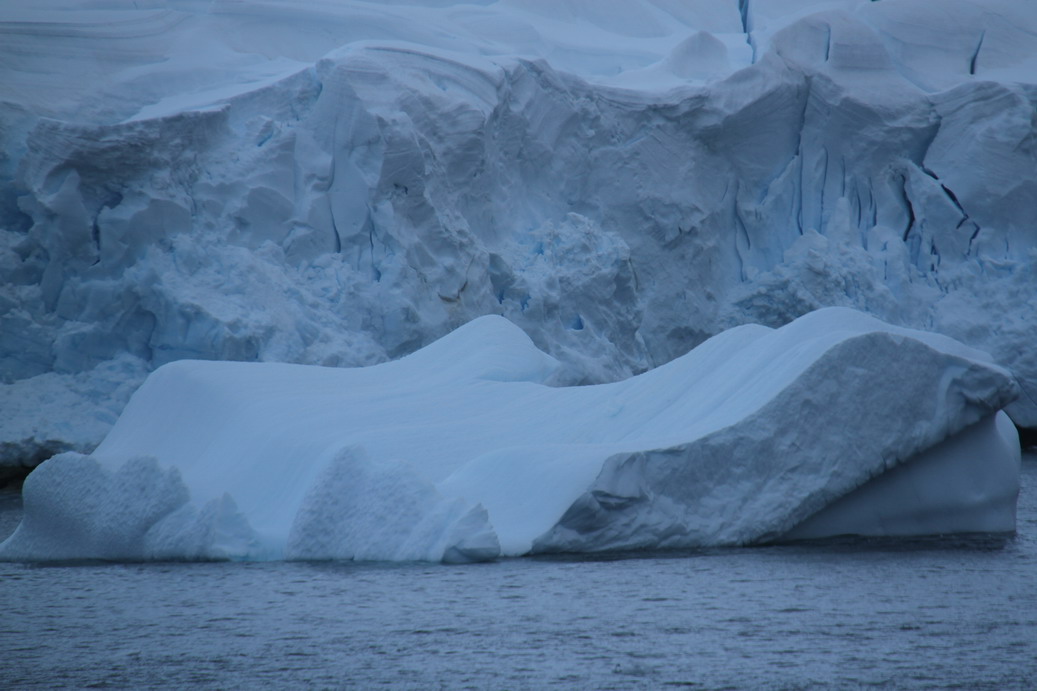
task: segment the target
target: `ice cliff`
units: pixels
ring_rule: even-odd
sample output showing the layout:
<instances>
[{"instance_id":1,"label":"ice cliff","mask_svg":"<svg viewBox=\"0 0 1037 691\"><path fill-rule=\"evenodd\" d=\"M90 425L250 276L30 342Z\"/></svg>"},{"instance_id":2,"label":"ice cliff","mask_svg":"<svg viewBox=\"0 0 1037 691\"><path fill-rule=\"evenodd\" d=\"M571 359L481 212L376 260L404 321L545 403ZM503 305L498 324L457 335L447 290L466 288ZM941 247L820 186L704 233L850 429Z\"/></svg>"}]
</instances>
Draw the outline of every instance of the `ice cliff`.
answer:
<instances>
[{"instance_id":1,"label":"ice cliff","mask_svg":"<svg viewBox=\"0 0 1037 691\"><path fill-rule=\"evenodd\" d=\"M154 368L184 358L357 366L404 356L480 315L504 315L562 363L555 384L610 382L659 366L732 325L755 322L778 326L823 305L855 306L894 324L941 332L988 351L1016 377L1023 394L1008 410L1020 426L1037 427L1035 258L1037 203L1037 5L1019 0L725 0L505 0L471 3L152 0L128 4L101 0L6 0L0 14L0 464L31 464L62 450L89 451L103 438L134 388Z\"/></svg>"},{"instance_id":2,"label":"ice cliff","mask_svg":"<svg viewBox=\"0 0 1037 691\"><path fill-rule=\"evenodd\" d=\"M44 462L25 480L23 522L0 549L3 559L346 559L475 561L534 552L696 547L848 533L889 535L1014 530L1020 456L1014 428L995 417L1019 392L1011 376L984 354L943 336L892 327L854 310L827 307L776 330L753 324L729 329L665 365L623 381L593 386L547 387L559 363L536 348L520 329L499 316L483 316L402 360L361 368L177 360L151 373L93 456L65 452Z\"/></svg>"}]
</instances>

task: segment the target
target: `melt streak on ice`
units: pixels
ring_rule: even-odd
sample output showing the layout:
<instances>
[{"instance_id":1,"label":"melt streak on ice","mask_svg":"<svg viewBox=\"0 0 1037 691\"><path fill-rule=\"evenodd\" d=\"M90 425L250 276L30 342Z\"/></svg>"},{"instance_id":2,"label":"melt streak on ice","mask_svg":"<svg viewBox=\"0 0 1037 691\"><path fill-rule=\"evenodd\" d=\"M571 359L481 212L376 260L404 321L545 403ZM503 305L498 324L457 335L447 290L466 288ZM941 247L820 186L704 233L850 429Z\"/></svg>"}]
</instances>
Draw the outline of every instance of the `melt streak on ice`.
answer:
<instances>
[{"instance_id":1,"label":"melt streak on ice","mask_svg":"<svg viewBox=\"0 0 1037 691\"><path fill-rule=\"evenodd\" d=\"M775 330L753 324L732 328L661 367L617 383L577 387L546 386L559 363L536 348L520 329L499 316L482 317L400 361L353 369L266 363L177 361L156 370L134 396L107 438L91 457L68 451L43 462L24 483L24 521L0 549L3 559L320 559L474 561L539 552L739 545L781 538L853 533L885 535L1014 530L1020 456L1014 429L998 411L1019 393L1012 377L984 354L943 336L889 326L854 310L828 307Z\"/></svg>"},{"instance_id":2,"label":"melt streak on ice","mask_svg":"<svg viewBox=\"0 0 1037 691\"><path fill-rule=\"evenodd\" d=\"M34 464L59 450L92 451L148 371L180 359L264 361L336 366L372 365L409 354L481 315L504 315L562 364L555 383L602 383L655 368L730 326L756 322L775 327L822 306L849 306L903 326L941 332L988 351L1017 378L1023 394L1007 410L1019 425L1037 428L1035 213L1037 206L1037 3L1020 0L506 0L467 3L254 0L6 0L0 4L0 464Z\"/></svg>"}]
</instances>

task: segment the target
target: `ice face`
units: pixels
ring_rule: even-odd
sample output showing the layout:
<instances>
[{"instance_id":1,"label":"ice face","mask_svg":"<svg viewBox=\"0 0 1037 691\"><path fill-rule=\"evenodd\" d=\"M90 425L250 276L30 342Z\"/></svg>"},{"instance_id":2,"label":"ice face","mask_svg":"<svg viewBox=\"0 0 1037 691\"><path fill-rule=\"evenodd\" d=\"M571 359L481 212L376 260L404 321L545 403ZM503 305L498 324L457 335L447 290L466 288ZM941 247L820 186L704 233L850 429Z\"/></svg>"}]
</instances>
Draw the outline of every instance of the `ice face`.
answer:
<instances>
[{"instance_id":1,"label":"ice face","mask_svg":"<svg viewBox=\"0 0 1037 691\"><path fill-rule=\"evenodd\" d=\"M5 559L126 558L352 559L473 561L538 552L735 545L817 533L816 524L881 530L890 508L902 505L898 485L877 494L866 494L890 470L921 487L908 513L928 518L909 525L924 532L1013 530L1019 447L1010 448L991 420L1019 392L1011 377L985 355L946 337L894 327L847 308L830 308L811 313L777 330L750 325L727 330L667 365L617 383L578 387L547 386L559 363L537 349L520 329L501 317L482 317L402 360L356 369L261 363L177 361L150 374L95 455L62 454L44 463L25 483L23 524L0 548ZM868 524L852 521L870 511L881 517Z\"/></svg>"},{"instance_id":2,"label":"ice face","mask_svg":"<svg viewBox=\"0 0 1037 691\"><path fill-rule=\"evenodd\" d=\"M805 539L843 535L889 536L943 534L961 532L1009 532L1015 529L1015 511L1021 460L1018 437L1014 427L1005 414L999 413L971 426L888 472L882 474L820 511L781 537L788 539Z\"/></svg>"},{"instance_id":3,"label":"ice face","mask_svg":"<svg viewBox=\"0 0 1037 691\"><path fill-rule=\"evenodd\" d=\"M937 330L989 351L1018 378L1024 394L1008 409L1018 424L1037 428L1037 350L1029 346L1037 316L1033 263L1037 177L1032 118L1037 96L1037 4L1011 1L697 0L434 2L239 3L153 2L136 7L71 0L6 0L0 8L0 81L6 86L0 116L0 464L33 463L59 450L92 451L146 372L179 359L269 361L336 366L370 365L408 354L480 315L503 314L561 363L556 382L612 382L665 363L727 327L756 322L776 327L821 306L851 306L900 325Z\"/></svg>"}]
</instances>

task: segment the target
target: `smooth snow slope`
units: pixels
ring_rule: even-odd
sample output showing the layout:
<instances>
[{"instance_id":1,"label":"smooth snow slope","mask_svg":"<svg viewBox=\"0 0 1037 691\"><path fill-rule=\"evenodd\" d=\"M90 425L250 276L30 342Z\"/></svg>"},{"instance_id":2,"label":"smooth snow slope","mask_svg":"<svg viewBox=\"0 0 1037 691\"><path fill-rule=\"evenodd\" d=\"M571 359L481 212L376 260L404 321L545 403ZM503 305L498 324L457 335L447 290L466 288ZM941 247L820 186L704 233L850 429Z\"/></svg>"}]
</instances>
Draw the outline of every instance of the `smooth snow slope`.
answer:
<instances>
[{"instance_id":1,"label":"smooth snow slope","mask_svg":"<svg viewBox=\"0 0 1037 691\"><path fill-rule=\"evenodd\" d=\"M164 0L7 0L0 4L0 464L32 464L58 450L92 450L148 370L184 358L358 366L402 356L482 314L504 314L561 363L556 383L612 381L658 366L730 326L754 322L777 326L820 306L848 305L901 325L942 332L989 351L1018 378L1023 394L1009 409L1018 425L1037 427L1037 349L1030 347L1037 317L1035 276L1037 4L1020 0L504 0L463 4L424 2Z\"/></svg>"},{"instance_id":2,"label":"smooth snow slope","mask_svg":"<svg viewBox=\"0 0 1037 691\"><path fill-rule=\"evenodd\" d=\"M1019 459L995 428L992 415L1018 394L1011 377L980 353L944 337L892 327L853 310L833 308L811 313L778 330L752 325L727 330L665 366L620 382L586 387L545 387L558 363L535 348L521 330L500 317L482 317L402 360L354 370L275 364L181 361L159 368L138 391L108 437L91 457L68 452L43 463L26 481L24 522L0 549L6 559L125 558L228 558L478 560L533 551L575 551L749 543L776 537L869 480L948 439L932 465L917 472L929 497L900 507L912 519L928 515L923 531L1013 530Z\"/></svg>"}]
</instances>

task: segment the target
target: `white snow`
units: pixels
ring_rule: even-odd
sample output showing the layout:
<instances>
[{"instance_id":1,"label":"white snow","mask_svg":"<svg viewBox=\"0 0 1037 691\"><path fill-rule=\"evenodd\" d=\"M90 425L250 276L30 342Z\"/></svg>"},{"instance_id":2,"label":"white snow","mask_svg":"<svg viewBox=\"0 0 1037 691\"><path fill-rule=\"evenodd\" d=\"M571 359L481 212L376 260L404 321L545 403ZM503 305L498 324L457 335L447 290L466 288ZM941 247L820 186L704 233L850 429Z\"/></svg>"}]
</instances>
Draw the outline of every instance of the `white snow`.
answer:
<instances>
[{"instance_id":1,"label":"white snow","mask_svg":"<svg viewBox=\"0 0 1037 691\"><path fill-rule=\"evenodd\" d=\"M982 353L942 336L890 326L854 310L831 308L813 312L777 330L751 324L728 330L666 365L617 383L578 387L548 387L559 363L537 349L521 330L501 317L483 316L402 360L355 369L264 363L177 361L157 369L138 390L108 437L90 457L69 451L44 462L24 483L24 522L0 548L4 559L132 558L345 559L468 561L537 552L743 544L778 538L808 517L901 464L933 491L916 497L908 512L929 517L914 527L929 532L1013 530L1019 456L991 420L1019 392L1011 376ZM901 503L901 496L879 492L865 509ZM833 526L854 525L844 518L867 510L844 510Z\"/></svg>"},{"instance_id":2,"label":"white snow","mask_svg":"<svg viewBox=\"0 0 1037 691\"><path fill-rule=\"evenodd\" d=\"M1018 425L1037 428L1037 300L1035 213L1037 206L1037 3L1008 0L579 0L420 1L4 0L0 10L0 465L21 465L65 449L88 453L100 442L130 392L150 370L181 359L261 361L352 367L400 358L481 315L504 315L560 363L555 383L613 382L664 364L726 328L748 323L779 326L822 306L852 306L894 324L944 333L988 351L1018 379L1023 395L1007 409Z\"/></svg>"}]
</instances>

